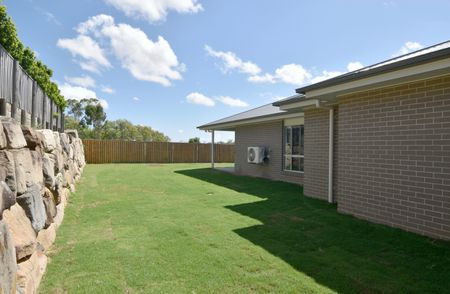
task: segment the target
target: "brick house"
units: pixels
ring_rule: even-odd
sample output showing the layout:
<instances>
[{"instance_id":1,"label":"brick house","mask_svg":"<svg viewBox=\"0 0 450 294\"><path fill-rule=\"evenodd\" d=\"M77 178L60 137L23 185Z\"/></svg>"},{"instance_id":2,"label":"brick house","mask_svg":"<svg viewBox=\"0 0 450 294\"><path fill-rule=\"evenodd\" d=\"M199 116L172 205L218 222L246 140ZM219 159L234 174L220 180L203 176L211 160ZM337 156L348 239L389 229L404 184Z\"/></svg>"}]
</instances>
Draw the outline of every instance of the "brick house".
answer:
<instances>
[{"instance_id":1,"label":"brick house","mask_svg":"<svg viewBox=\"0 0 450 294\"><path fill-rule=\"evenodd\" d=\"M297 183L303 186L305 196L323 199L337 204L338 211L364 219L433 237L450 240L450 41L409 54L398 57L321 82L297 89L295 95L286 99L200 126L199 129L210 131L225 130L235 132L235 173ZM260 164L250 163L250 147L263 147L252 151L263 152L264 159Z\"/></svg>"}]
</instances>

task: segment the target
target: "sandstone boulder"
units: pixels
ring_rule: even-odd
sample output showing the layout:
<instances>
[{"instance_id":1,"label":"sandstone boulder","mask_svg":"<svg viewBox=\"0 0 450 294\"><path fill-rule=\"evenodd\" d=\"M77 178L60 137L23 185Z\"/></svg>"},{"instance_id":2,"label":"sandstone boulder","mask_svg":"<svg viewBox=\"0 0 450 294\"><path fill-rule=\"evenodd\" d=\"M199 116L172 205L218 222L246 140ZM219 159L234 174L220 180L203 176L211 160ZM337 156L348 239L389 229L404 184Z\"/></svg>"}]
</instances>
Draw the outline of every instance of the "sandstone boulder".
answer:
<instances>
[{"instance_id":1,"label":"sandstone boulder","mask_svg":"<svg viewBox=\"0 0 450 294\"><path fill-rule=\"evenodd\" d=\"M53 223L46 229L42 230L38 233L37 240L38 243L45 253L52 246L56 238L56 229L57 227L55 223Z\"/></svg>"},{"instance_id":2,"label":"sandstone boulder","mask_svg":"<svg viewBox=\"0 0 450 294\"><path fill-rule=\"evenodd\" d=\"M42 157L39 152L35 151L31 151L28 149L17 149L11 151L14 157L16 171L16 175L17 193L20 194L24 193L30 185L36 184L42 187L43 185L43 166Z\"/></svg>"},{"instance_id":3,"label":"sandstone boulder","mask_svg":"<svg viewBox=\"0 0 450 294\"><path fill-rule=\"evenodd\" d=\"M4 131L1 121L0 124L0 149L3 149L7 147L7 143L6 136L4 132Z\"/></svg>"},{"instance_id":4,"label":"sandstone boulder","mask_svg":"<svg viewBox=\"0 0 450 294\"><path fill-rule=\"evenodd\" d=\"M20 294L37 293L37 290L47 265L47 256L43 253L37 250L29 259L18 264L17 277L17 291L16 293Z\"/></svg>"},{"instance_id":5,"label":"sandstone boulder","mask_svg":"<svg viewBox=\"0 0 450 294\"><path fill-rule=\"evenodd\" d=\"M45 188L45 191L43 196L43 200L45 208L46 214L45 228L47 228L54 222L54 218L56 215L56 206L54 198L52 192L47 188Z\"/></svg>"},{"instance_id":6,"label":"sandstone boulder","mask_svg":"<svg viewBox=\"0 0 450 294\"><path fill-rule=\"evenodd\" d=\"M16 274L17 270L16 257L16 253L13 240L7 226L4 222L0 221L0 293L15 293L16 289Z\"/></svg>"},{"instance_id":7,"label":"sandstone boulder","mask_svg":"<svg viewBox=\"0 0 450 294\"><path fill-rule=\"evenodd\" d=\"M62 150L61 144L61 140L60 137L59 132L55 132L57 131L53 132L53 134L55 142L55 149Z\"/></svg>"},{"instance_id":8,"label":"sandstone boulder","mask_svg":"<svg viewBox=\"0 0 450 294\"><path fill-rule=\"evenodd\" d=\"M3 212L3 220L7 225L11 234L13 242L15 248L16 256L17 260L20 260L34 253L36 249L36 234L33 229L30 221L26 215L25 212L20 205L16 204L9 209Z\"/></svg>"},{"instance_id":9,"label":"sandstone boulder","mask_svg":"<svg viewBox=\"0 0 450 294\"><path fill-rule=\"evenodd\" d=\"M60 172L64 169L64 159L61 151L57 149L54 149L49 155L50 158L54 167L55 174L59 173Z\"/></svg>"},{"instance_id":10,"label":"sandstone boulder","mask_svg":"<svg viewBox=\"0 0 450 294\"><path fill-rule=\"evenodd\" d=\"M47 152L51 152L56 148L56 144L55 139L53 133L53 131L46 129L42 129L44 130L38 130L39 133L42 134L43 140L44 151Z\"/></svg>"},{"instance_id":11,"label":"sandstone boulder","mask_svg":"<svg viewBox=\"0 0 450 294\"><path fill-rule=\"evenodd\" d=\"M58 229L60 227L62 223L64 218L65 204L66 203L61 202L56 206L57 210L57 213L55 219L54 217L54 222Z\"/></svg>"},{"instance_id":12,"label":"sandstone boulder","mask_svg":"<svg viewBox=\"0 0 450 294\"><path fill-rule=\"evenodd\" d=\"M7 144L7 147L11 149L17 149L25 147L27 144L23 135L20 125L14 119L5 117L1 117L1 121Z\"/></svg>"},{"instance_id":13,"label":"sandstone boulder","mask_svg":"<svg viewBox=\"0 0 450 294\"><path fill-rule=\"evenodd\" d=\"M28 126L21 126L21 127L23 135L27 144L27 146L30 150L34 150L39 149L42 145L42 136L32 128Z\"/></svg>"},{"instance_id":14,"label":"sandstone boulder","mask_svg":"<svg viewBox=\"0 0 450 294\"><path fill-rule=\"evenodd\" d=\"M0 180L5 182L9 187L14 194L18 193L17 192L16 181L16 171L15 166L14 157L11 152L4 150L0 150Z\"/></svg>"},{"instance_id":15,"label":"sandstone boulder","mask_svg":"<svg viewBox=\"0 0 450 294\"><path fill-rule=\"evenodd\" d=\"M46 219L47 217L43 200L41 194L41 189L37 184L33 184L27 191L27 192L17 197L17 201L19 205L23 208L27 216L30 220L33 229L37 232L43 229L45 225Z\"/></svg>"},{"instance_id":16,"label":"sandstone boulder","mask_svg":"<svg viewBox=\"0 0 450 294\"><path fill-rule=\"evenodd\" d=\"M16 203L16 196L11 190L7 184L3 181L0 181L0 220L1 218L1 213L6 209L8 209Z\"/></svg>"},{"instance_id":17,"label":"sandstone boulder","mask_svg":"<svg viewBox=\"0 0 450 294\"><path fill-rule=\"evenodd\" d=\"M50 156L46 153L45 153L42 158L43 164L43 174L45 186L51 189L55 188L55 176L53 163L50 158Z\"/></svg>"},{"instance_id":18,"label":"sandstone boulder","mask_svg":"<svg viewBox=\"0 0 450 294\"><path fill-rule=\"evenodd\" d=\"M60 138L61 146L65 154L68 156L70 155L70 144L68 136L64 133L61 133L59 134Z\"/></svg>"}]
</instances>

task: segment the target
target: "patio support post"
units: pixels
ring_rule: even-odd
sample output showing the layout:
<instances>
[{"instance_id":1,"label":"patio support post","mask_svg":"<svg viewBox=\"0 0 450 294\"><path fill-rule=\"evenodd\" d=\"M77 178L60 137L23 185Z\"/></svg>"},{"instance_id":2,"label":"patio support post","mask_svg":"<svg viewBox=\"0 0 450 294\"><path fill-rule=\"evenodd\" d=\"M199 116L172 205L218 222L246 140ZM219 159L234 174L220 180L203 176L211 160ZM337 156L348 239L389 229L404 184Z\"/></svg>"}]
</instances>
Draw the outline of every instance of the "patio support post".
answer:
<instances>
[{"instance_id":1,"label":"patio support post","mask_svg":"<svg viewBox=\"0 0 450 294\"><path fill-rule=\"evenodd\" d=\"M330 107L329 112L329 162L328 183L328 201L329 203L333 203L333 164L334 142L333 143L334 136L334 109Z\"/></svg>"},{"instance_id":2,"label":"patio support post","mask_svg":"<svg viewBox=\"0 0 450 294\"><path fill-rule=\"evenodd\" d=\"M211 130L212 134L211 139L211 168L214 169L214 137L215 133L214 130Z\"/></svg>"}]
</instances>

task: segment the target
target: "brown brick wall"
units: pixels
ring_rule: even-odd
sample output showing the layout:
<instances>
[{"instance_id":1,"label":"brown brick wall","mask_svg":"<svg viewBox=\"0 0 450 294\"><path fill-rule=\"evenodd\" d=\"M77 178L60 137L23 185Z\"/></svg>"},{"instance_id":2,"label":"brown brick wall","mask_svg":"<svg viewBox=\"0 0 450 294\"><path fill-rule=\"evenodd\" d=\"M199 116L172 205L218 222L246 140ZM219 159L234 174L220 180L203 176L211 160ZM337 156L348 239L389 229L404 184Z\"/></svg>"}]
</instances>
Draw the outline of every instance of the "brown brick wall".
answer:
<instances>
[{"instance_id":1,"label":"brown brick wall","mask_svg":"<svg viewBox=\"0 0 450 294\"><path fill-rule=\"evenodd\" d=\"M279 180L299 184L303 184L303 174L283 171L282 161L283 125L282 121L253 125L238 127L235 131L235 165L236 173L240 174L266 178L274 180ZM270 148L270 159L268 164L255 164L247 163L247 148L252 146L264 146Z\"/></svg>"},{"instance_id":2,"label":"brown brick wall","mask_svg":"<svg viewBox=\"0 0 450 294\"><path fill-rule=\"evenodd\" d=\"M328 171L329 149L329 109L316 108L314 109L305 110L304 116L305 118L305 152L304 195L310 197L318 198L327 200L328 196Z\"/></svg>"},{"instance_id":3,"label":"brown brick wall","mask_svg":"<svg viewBox=\"0 0 450 294\"><path fill-rule=\"evenodd\" d=\"M434 237L450 239L450 76L368 91L341 97L339 101L339 119L337 123L336 178L335 186L338 199L338 210L362 218ZM308 183L305 183L305 194L307 190ZM305 175L305 182L311 180Z\"/></svg>"}]
</instances>

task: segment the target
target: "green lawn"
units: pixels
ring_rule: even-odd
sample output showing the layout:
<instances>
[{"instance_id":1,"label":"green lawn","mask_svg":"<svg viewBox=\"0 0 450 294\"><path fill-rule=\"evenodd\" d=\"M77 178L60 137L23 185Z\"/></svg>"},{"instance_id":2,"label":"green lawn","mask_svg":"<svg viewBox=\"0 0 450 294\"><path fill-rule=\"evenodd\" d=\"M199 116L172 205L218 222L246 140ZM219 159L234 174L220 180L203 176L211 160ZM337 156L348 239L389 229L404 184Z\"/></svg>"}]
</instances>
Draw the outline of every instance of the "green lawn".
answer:
<instances>
[{"instance_id":1,"label":"green lawn","mask_svg":"<svg viewBox=\"0 0 450 294\"><path fill-rule=\"evenodd\" d=\"M265 293L450 293L450 243L436 241L413 234L355 219L336 212L336 207L325 202L303 197L301 187L291 184L237 176L207 169L207 165L176 164L170 165L88 165L75 195L71 197L64 222L59 231L47 271L40 288L41 293Z\"/></svg>"}]
</instances>

